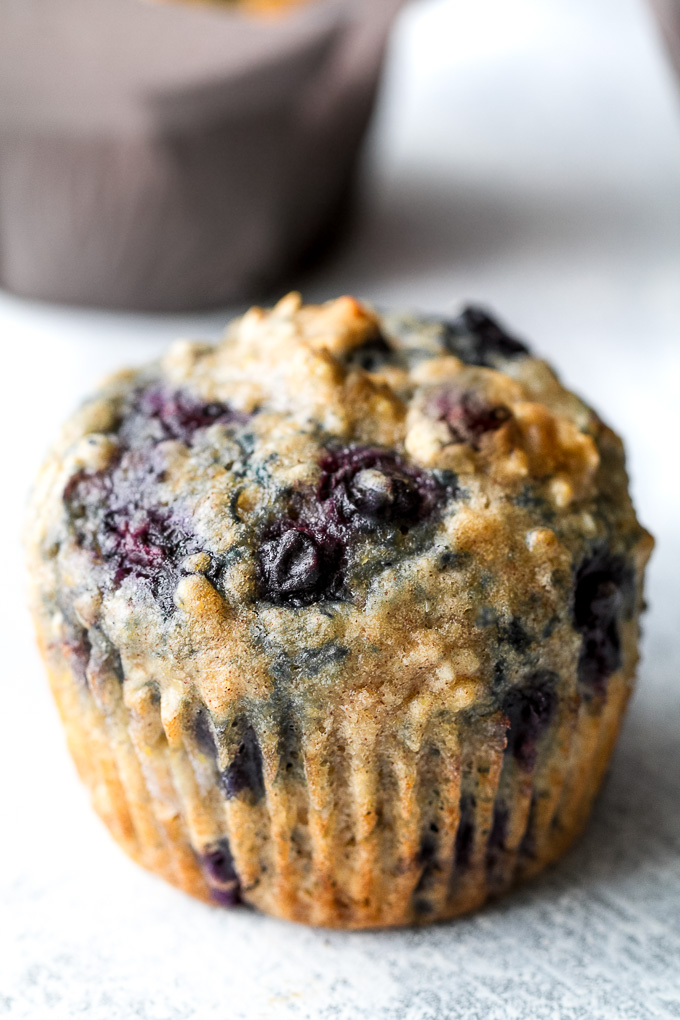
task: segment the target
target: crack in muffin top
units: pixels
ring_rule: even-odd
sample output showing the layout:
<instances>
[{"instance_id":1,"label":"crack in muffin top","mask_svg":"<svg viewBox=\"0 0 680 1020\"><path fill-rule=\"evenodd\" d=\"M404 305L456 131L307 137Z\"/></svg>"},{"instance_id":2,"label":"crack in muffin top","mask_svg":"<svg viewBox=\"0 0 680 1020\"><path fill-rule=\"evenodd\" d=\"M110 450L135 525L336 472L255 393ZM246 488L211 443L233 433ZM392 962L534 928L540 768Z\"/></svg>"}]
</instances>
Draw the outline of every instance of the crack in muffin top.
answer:
<instances>
[{"instance_id":1,"label":"crack in muffin top","mask_svg":"<svg viewBox=\"0 0 680 1020\"><path fill-rule=\"evenodd\" d=\"M379 315L350 296L312 307L292 293L270 310L252 309L230 326L220 345L178 341L158 364L117 376L71 420L41 478L36 498L45 570L59 574L60 613L86 630L99 629L119 652L127 684L197 687L215 718L224 717L236 699L262 700L283 683L293 700L350 688L356 692L351 711L361 713L361 688L384 689L384 703L439 699L444 709L508 705L538 731L553 689L527 702L506 693L535 677L576 676L579 648L594 647L596 666L578 669L583 684L600 693L618 661L619 621L625 619L635 566L628 565L643 534L630 504L621 442L586 405L562 386L553 371L482 309L470 306L450 322L407 315ZM530 761L530 742L514 751Z\"/></svg>"}]
</instances>

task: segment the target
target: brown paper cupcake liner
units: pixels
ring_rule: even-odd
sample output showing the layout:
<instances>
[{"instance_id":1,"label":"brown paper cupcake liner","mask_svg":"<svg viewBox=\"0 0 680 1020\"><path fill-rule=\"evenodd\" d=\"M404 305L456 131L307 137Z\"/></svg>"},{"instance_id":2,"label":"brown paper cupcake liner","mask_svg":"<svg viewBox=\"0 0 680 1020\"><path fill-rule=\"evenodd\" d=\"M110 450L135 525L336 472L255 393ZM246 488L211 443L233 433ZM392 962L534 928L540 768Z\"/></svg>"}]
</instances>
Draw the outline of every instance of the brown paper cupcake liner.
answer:
<instances>
[{"instance_id":1,"label":"brown paper cupcake liner","mask_svg":"<svg viewBox=\"0 0 680 1020\"><path fill-rule=\"evenodd\" d=\"M73 758L103 821L131 857L185 891L206 900L229 905L242 901L283 918L322 926L359 928L429 922L467 912L559 857L583 828L610 756L631 689L635 660L636 622L627 623L626 666L610 677L604 696L581 698L577 690L559 701L548 729L519 754L511 722L501 710L478 716L427 696L414 699L396 715L389 733L376 732L357 748L344 741L337 710L294 719L272 709L255 731L247 704L235 704L231 716L215 726L206 706L177 686L160 698L152 681L136 687L122 682L115 654L102 655L97 633L39 635ZM362 734L371 713L368 704L362 711Z\"/></svg>"}]
</instances>

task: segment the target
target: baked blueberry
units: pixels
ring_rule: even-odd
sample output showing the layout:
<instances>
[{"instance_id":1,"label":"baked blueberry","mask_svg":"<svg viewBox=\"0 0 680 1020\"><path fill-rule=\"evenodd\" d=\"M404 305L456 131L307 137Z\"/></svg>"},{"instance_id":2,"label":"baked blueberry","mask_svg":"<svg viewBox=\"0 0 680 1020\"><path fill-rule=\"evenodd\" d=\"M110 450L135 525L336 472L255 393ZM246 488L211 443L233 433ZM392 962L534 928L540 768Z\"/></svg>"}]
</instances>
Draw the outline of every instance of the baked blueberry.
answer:
<instances>
[{"instance_id":1,"label":"baked blueberry","mask_svg":"<svg viewBox=\"0 0 680 1020\"><path fill-rule=\"evenodd\" d=\"M489 871L493 870L499 861L503 852L506 848L506 842L508 829L509 815L508 807L499 799L494 806L491 830L489 834L486 851L486 866Z\"/></svg>"},{"instance_id":2,"label":"baked blueberry","mask_svg":"<svg viewBox=\"0 0 680 1020\"><path fill-rule=\"evenodd\" d=\"M125 446L142 445L146 442L158 442L166 440L178 440L187 445L191 444L196 433L215 424L243 424L247 419L247 415L236 412L225 403L218 401L201 401L188 392L158 385L150 385L133 394L130 404L119 431L119 436Z\"/></svg>"},{"instance_id":3,"label":"baked blueberry","mask_svg":"<svg viewBox=\"0 0 680 1020\"><path fill-rule=\"evenodd\" d=\"M199 861L209 885L211 898L217 903L224 906L237 906L241 901L240 881L235 866L228 840L223 838L212 844L207 845L198 856Z\"/></svg>"},{"instance_id":4,"label":"baked blueberry","mask_svg":"<svg viewBox=\"0 0 680 1020\"><path fill-rule=\"evenodd\" d=\"M537 756L537 741L549 726L556 708L557 700L556 690L558 677L549 671L542 671L531 676L523 685L510 688L503 702L503 709L508 719L508 731L506 752L513 755L522 770L529 772L534 768Z\"/></svg>"},{"instance_id":5,"label":"baked blueberry","mask_svg":"<svg viewBox=\"0 0 680 1020\"><path fill-rule=\"evenodd\" d=\"M345 362L348 367L362 369L368 372L377 372L398 361L398 352L390 345L382 332L377 331L374 335L370 336L358 347L354 349L347 355Z\"/></svg>"},{"instance_id":6,"label":"baked blueberry","mask_svg":"<svg viewBox=\"0 0 680 1020\"><path fill-rule=\"evenodd\" d=\"M328 454L322 461L322 473L317 496L320 501L333 500L343 521L361 518L369 522L384 522L405 524L423 521L433 512L442 493L442 488L433 475L420 471L392 452L369 447L349 447Z\"/></svg>"},{"instance_id":7,"label":"baked blueberry","mask_svg":"<svg viewBox=\"0 0 680 1020\"><path fill-rule=\"evenodd\" d=\"M304 523L285 521L275 525L259 549L259 561L261 578L260 593L263 599L282 605L300 606L339 597L342 589L342 579L340 572L344 549L341 538L331 533L323 524L319 527L317 522Z\"/></svg>"},{"instance_id":8,"label":"baked blueberry","mask_svg":"<svg viewBox=\"0 0 680 1020\"><path fill-rule=\"evenodd\" d=\"M241 743L232 761L222 775L222 782L225 794L228 799L236 797L245 791L249 791L257 802L264 794L264 788L262 755L255 732L252 726L247 726L244 731Z\"/></svg>"},{"instance_id":9,"label":"baked blueberry","mask_svg":"<svg viewBox=\"0 0 680 1020\"><path fill-rule=\"evenodd\" d=\"M64 500L73 519L73 529L78 543L95 554L107 566L108 584L115 589L128 577L143 581L166 613L174 611L173 597L181 562L188 555L199 550L200 542L190 531L176 510L162 504L155 492L158 481L158 472L146 462L144 454L127 453L111 469L95 473L79 472L69 483L64 493Z\"/></svg>"},{"instance_id":10,"label":"baked blueberry","mask_svg":"<svg viewBox=\"0 0 680 1020\"><path fill-rule=\"evenodd\" d=\"M467 391L446 391L436 396L434 403L434 409L436 416L447 424L454 442L465 443L477 448L482 437L487 433L496 431L512 417L508 408L502 405L491 405L478 395Z\"/></svg>"},{"instance_id":11,"label":"baked blueberry","mask_svg":"<svg viewBox=\"0 0 680 1020\"><path fill-rule=\"evenodd\" d=\"M444 342L447 349L467 364L495 368L497 358L510 359L529 356L530 352L526 345L505 331L495 319L484 309L475 305L468 305L462 312L458 318L444 324Z\"/></svg>"},{"instance_id":12,"label":"baked blueberry","mask_svg":"<svg viewBox=\"0 0 680 1020\"><path fill-rule=\"evenodd\" d=\"M464 871L470 866L475 833L475 820L476 801L473 795L466 793L460 797L460 811L456 834L454 853L454 866L456 870Z\"/></svg>"},{"instance_id":13,"label":"baked blueberry","mask_svg":"<svg viewBox=\"0 0 680 1020\"><path fill-rule=\"evenodd\" d=\"M576 574L574 600L574 625L583 637L578 667L580 683L596 692L603 693L609 677L622 665L621 627L624 620L629 617L633 609L635 597L635 583L633 570L623 557L601 552L580 564Z\"/></svg>"}]
</instances>

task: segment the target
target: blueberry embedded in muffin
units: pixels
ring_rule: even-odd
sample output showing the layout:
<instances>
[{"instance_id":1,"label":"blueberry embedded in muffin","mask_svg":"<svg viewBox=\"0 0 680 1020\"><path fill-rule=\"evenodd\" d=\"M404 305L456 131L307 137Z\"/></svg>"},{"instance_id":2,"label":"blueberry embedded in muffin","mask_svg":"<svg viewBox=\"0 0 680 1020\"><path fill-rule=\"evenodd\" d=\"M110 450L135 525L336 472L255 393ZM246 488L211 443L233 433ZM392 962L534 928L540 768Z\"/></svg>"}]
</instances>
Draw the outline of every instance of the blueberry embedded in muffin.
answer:
<instances>
[{"instance_id":1,"label":"blueberry embedded in muffin","mask_svg":"<svg viewBox=\"0 0 680 1020\"><path fill-rule=\"evenodd\" d=\"M101 815L130 854L187 891L222 904L247 903L290 919L345 928L423 922L467 911L558 856L583 824L605 768L634 678L643 569L652 545L631 507L621 443L610 429L489 313L472 307L450 322L408 315L378 315L350 297L311 307L292 294L271 310L253 309L231 325L220 345L177 343L160 363L115 378L70 421L36 484L28 530L34 612L41 644L74 757Z\"/></svg>"}]
</instances>

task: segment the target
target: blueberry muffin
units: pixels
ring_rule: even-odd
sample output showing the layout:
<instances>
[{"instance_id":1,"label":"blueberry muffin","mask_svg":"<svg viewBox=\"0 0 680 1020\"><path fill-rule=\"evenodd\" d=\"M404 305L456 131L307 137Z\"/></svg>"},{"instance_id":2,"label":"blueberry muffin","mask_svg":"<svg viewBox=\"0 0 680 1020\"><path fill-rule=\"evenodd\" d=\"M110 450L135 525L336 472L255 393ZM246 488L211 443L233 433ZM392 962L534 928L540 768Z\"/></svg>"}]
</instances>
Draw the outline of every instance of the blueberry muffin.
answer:
<instances>
[{"instance_id":1,"label":"blueberry muffin","mask_svg":"<svg viewBox=\"0 0 680 1020\"><path fill-rule=\"evenodd\" d=\"M638 523L630 500L621 441L580 399L564 389L551 369L479 307L468 307L454 320L378 314L350 297L308 307L293 293L267 312L256 307L231 325L219 346L179 341L159 363L115 376L70 420L38 477L28 527L32 605L41 647L76 765L104 822L132 857L193 895L228 905L242 901L277 916L313 924L351 928L422 923L466 912L556 858L581 830L602 778L634 680L643 574L653 541Z\"/></svg>"}]
</instances>

